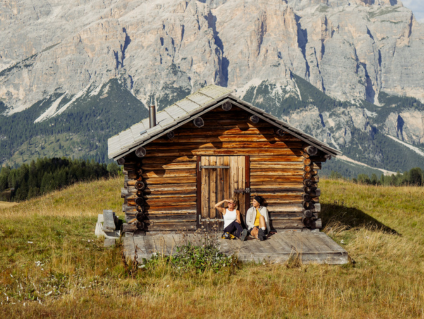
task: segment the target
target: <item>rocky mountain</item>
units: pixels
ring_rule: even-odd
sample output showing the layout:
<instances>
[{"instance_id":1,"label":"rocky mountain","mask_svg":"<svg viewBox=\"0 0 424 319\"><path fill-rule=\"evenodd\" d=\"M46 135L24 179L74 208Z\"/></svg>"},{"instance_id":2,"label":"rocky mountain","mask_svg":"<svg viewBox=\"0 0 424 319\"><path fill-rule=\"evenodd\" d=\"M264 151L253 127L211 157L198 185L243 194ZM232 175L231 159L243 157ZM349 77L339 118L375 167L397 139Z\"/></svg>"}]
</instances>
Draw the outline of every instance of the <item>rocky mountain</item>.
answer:
<instances>
[{"instance_id":1,"label":"rocky mountain","mask_svg":"<svg viewBox=\"0 0 424 319\"><path fill-rule=\"evenodd\" d=\"M238 96L263 108L343 151L346 156L330 165L348 174L371 167L393 171L409 169L413 166L424 166L424 54L424 26L416 21L411 11L398 0L193 0L176 1L154 0L39 0L36 4L28 0L7 0L0 3L0 44L0 82L0 163L15 163L50 154L94 157L105 160L107 138L147 116L146 105L155 104L161 109L203 86L212 83L233 88Z\"/></svg>"}]
</instances>

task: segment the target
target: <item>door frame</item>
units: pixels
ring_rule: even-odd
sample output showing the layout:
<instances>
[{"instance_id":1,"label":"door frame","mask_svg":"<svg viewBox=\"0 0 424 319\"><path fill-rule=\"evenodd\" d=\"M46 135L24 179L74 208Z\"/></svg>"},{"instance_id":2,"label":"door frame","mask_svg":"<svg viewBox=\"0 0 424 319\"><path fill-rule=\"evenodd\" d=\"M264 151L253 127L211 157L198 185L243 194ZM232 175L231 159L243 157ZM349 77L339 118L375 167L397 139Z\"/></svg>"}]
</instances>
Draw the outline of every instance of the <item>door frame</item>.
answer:
<instances>
[{"instance_id":1,"label":"door frame","mask_svg":"<svg viewBox=\"0 0 424 319\"><path fill-rule=\"evenodd\" d=\"M196 160L196 218L196 229L200 229L202 225L199 216L201 216L202 206L202 184L201 163L201 159L202 155L197 155ZM238 156L245 156L245 189L249 189L249 191L243 195L245 195L245 207L246 211L250 206L250 199L251 195L250 188L250 155L235 155ZM246 212L239 212L244 216ZM211 155L206 155L209 156Z\"/></svg>"}]
</instances>

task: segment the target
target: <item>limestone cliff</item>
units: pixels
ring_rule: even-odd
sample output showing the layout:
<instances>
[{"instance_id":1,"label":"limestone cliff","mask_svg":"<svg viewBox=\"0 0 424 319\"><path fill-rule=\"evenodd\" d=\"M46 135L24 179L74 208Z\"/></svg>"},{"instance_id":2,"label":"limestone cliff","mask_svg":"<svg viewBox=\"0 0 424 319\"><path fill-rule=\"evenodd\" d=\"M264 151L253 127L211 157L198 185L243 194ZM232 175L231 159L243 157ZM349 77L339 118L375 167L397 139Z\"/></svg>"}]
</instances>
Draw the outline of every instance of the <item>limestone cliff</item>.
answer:
<instances>
[{"instance_id":1,"label":"limestone cliff","mask_svg":"<svg viewBox=\"0 0 424 319\"><path fill-rule=\"evenodd\" d=\"M424 143L423 109L397 104L395 108L382 101L387 95L412 97L424 103L424 26L416 21L411 11L396 0L192 0L175 1L155 0L38 0L35 6L30 0L7 0L0 3L0 43L7 44L0 47L0 109L3 102L3 114L8 116L32 109L30 118L38 125L59 119L78 106L82 108L86 101L107 96L110 82L115 79L144 105L153 103L162 108L204 85L212 83L233 88L240 97L251 98L261 96L257 89L264 83L273 86L267 97L269 110L345 151L353 148L349 132L354 129L373 136L373 130L418 146ZM295 76L305 80L334 100L346 103L330 110L320 110L316 101L305 109L287 109L284 105L289 98L302 100L302 91ZM378 151L368 157L377 160ZM295 120L307 116L311 121Z\"/></svg>"}]
</instances>

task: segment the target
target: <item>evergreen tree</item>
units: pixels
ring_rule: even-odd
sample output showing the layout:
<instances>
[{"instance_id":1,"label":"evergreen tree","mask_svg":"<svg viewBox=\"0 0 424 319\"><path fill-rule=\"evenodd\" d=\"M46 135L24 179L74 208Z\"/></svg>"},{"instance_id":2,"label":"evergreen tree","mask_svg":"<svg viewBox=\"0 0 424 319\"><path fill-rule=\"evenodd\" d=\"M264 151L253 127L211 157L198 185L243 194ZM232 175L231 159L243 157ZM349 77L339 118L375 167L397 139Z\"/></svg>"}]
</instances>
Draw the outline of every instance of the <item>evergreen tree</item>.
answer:
<instances>
[{"instance_id":1,"label":"evergreen tree","mask_svg":"<svg viewBox=\"0 0 424 319\"><path fill-rule=\"evenodd\" d=\"M421 169L419 168L414 168L410 170L409 175L409 183L413 185L422 186L423 184L423 173Z\"/></svg>"}]
</instances>

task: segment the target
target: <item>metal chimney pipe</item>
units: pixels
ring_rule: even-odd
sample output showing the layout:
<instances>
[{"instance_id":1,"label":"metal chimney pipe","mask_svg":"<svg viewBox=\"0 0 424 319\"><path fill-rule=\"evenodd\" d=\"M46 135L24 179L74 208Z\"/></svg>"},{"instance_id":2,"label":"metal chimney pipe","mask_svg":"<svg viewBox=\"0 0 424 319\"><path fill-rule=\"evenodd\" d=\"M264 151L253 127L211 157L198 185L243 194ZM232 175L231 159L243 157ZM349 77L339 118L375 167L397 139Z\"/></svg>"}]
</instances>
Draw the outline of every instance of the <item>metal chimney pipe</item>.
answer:
<instances>
[{"instance_id":1,"label":"metal chimney pipe","mask_svg":"<svg viewBox=\"0 0 424 319\"><path fill-rule=\"evenodd\" d=\"M149 111L149 120L150 128L151 128L157 125L156 120L156 110L155 105L151 105L153 106L150 106Z\"/></svg>"}]
</instances>

